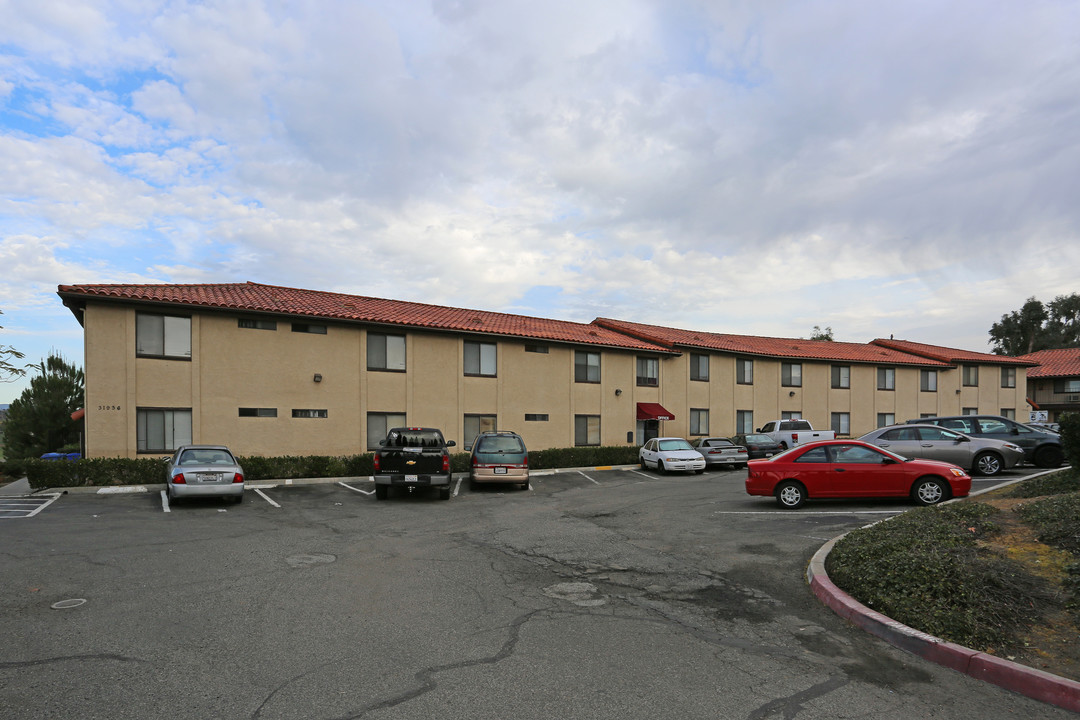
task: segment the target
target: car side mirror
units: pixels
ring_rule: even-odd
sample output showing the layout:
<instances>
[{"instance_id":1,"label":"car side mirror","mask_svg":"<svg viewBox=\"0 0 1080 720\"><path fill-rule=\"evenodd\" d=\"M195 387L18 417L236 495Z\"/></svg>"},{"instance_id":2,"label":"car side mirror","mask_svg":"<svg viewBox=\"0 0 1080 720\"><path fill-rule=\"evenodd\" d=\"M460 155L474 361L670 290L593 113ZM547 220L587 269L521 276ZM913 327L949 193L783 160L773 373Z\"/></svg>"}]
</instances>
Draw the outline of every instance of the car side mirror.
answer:
<instances>
[{"instance_id":1,"label":"car side mirror","mask_svg":"<svg viewBox=\"0 0 1080 720\"><path fill-rule=\"evenodd\" d=\"M890 457L884 457L882 461L882 465L895 464L896 460Z\"/></svg>"},{"instance_id":2,"label":"car side mirror","mask_svg":"<svg viewBox=\"0 0 1080 720\"><path fill-rule=\"evenodd\" d=\"M456 442L452 440L445 442L445 447L454 447L456 444Z\"/></svg>"},{"instance_id":3,"label":"car side mirror","mask_svg":"<svg viewBox=\"0 0 1080 720\"><path fill-rule=\"evenodd\" d=\"M1013 427L1011 429L1011 434L1015 435L1019 435L1021 433L1020 432L1019 428Z\"/></svg>"}]
</instances>

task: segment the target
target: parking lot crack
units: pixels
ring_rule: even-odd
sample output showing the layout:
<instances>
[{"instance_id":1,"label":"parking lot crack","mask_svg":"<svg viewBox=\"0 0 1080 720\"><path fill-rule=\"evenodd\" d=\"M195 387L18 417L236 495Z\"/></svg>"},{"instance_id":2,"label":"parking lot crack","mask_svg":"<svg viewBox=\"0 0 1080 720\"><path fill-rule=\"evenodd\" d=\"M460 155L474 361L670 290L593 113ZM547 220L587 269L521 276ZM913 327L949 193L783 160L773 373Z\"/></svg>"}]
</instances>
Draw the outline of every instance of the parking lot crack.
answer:
<instances>
[{"instance_id":1,"label":"parking lot crack","mask_svg":"<svg viewBox=\"0 0 1080 720\"><path fill-rule=\"evenodd\" d=\"M781 717L785 720L790 720L795 717L803 710L806 703L833 692L847 685L851 681L845 677L832 677L825 681L787 697L775 699L754 710L747 716L747 720L762 720L773 717Z\"/></svg>"},{"instance_id":2,"label":"parking lot crack","mask_svg":"<svg viewBox=\"0 0 1080 720\"><path fill-rule=\"evenodd\" d=\"M145 660L111 653L102 653L100 654L91 654L60 656L28 661L22 661L0 662L0 669L21 668L26 668L70 662L108 661L130 663L148 663Z\"/></svg>"}]
</instances>

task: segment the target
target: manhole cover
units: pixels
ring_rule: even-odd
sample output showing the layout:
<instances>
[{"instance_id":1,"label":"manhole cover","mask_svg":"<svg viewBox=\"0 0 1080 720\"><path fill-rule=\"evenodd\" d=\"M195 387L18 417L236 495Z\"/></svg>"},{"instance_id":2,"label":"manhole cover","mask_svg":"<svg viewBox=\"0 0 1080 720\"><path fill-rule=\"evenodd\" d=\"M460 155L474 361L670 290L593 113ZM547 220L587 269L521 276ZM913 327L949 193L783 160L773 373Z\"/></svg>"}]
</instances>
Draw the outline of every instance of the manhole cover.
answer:
<instances>
[{"instance_id":1,"label":"manhole cover","mask_svg":"<svg viewBox=\"0 0 1080 720\"><path fill-rule=\"evenodd\" d=\"M291 567L301 567L313 565L330 563L336 561L336 556L329 554L302 554L288 557L286 561Z\"/></svg>"},{"instance_id":2,"label":"manhole cover","mask_svg":"<svg viewBox=\"0 0 1080 720\"><path fill-rule=\"evenodd\" d=\"M573 582L569 583L560 583L543 589L544 594L550 597L571 602L576 605L584 607L593 607L602 605L606 603L606 599L598 596L597 588L593 584L585 582Z\"/></svg>"},{"instance_id":3,"label":"manhole cover","mask_svg":"<svg viewBox=\"0 0 1080 720\"><path fill-rule=\"evenodd\" d=\"M87 602L85 599L69 599L56 602L50 607L53 609L67 609L77 607Z\"/></svg>"}]
</instances>

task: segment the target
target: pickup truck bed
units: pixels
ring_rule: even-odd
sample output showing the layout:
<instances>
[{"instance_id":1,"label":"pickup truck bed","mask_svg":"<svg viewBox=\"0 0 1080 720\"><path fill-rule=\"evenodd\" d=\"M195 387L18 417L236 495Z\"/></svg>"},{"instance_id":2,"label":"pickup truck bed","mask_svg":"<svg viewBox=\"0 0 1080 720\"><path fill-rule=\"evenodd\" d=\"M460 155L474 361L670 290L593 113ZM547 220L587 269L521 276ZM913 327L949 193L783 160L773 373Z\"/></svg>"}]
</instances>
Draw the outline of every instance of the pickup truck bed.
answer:
<instances>
[{"instance_id":1,"label":"pickup truck bed","mask_svg":"<svg viewBox=\"0 0 1080 720\"><path fill-rule=\"evenodd\" d=\"M450 497L451 472L448 448L456 444L452 441L446 442L438 428L391 428L375 454L374 460L375 468L376 498L381 500L387 498L390 487L407 487L411 489L419 487L438 487L441 499L446 500Z\"/></svg>"}]
</instances>

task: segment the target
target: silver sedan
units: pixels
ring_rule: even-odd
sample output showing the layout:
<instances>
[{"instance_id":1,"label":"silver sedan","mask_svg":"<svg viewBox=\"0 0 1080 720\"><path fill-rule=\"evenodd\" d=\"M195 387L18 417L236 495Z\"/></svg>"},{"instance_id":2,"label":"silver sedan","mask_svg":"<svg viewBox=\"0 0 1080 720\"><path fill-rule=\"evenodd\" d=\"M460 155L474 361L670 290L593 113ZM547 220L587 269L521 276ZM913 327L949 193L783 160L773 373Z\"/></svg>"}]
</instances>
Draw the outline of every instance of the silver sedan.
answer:
<instances>
[{"instance_id":1,"label":"silver sedan","mask_svg":"<svg viewBox=\"0 0 1080 720\"><path fill-rule=\"evenodd\" d=\"M169 499L205 496L229 497L238 503L243 501L244 477L243 470L227 447L218 445L188 445L180 447L167 461L166 488Z\"/></svg>"},{"instance_id":2,"label":"silver sedan","mask_svg":"<svg viewBox=\"0 0 1080 720\"><path fill-rule=\"evenodd\" d=\"M718 465L725 465L746 467L749 459L749 453L746 447L737 445L727 438L717 437L706 437L693 440L691 444L705 459L707 466Z\"/></svg>"},{"instance_id":3,"label":"silver sedan","mask_svg":"<svg viewBox=\"0 0 1080 720\"><path fill-rule=\"evenodd\" d=\"M1024 452L1020 446L1004 441L987 438L977 438L957 431L926 424L908 424L881 428L861 436L860 440L909 458L922 458L949 462L969 470L971 474L993 476L1024 461Z\"/></svg>"}]
</instances>

